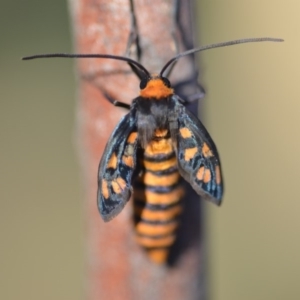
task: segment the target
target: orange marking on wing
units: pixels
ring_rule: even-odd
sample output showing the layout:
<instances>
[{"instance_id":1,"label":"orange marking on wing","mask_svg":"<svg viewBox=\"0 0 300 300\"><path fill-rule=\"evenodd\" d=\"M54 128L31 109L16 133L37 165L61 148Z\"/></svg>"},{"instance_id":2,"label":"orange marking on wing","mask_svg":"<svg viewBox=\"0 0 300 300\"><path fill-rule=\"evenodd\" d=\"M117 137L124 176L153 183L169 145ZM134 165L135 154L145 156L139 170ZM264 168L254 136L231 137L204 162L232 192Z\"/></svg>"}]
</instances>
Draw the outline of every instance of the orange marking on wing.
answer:
<instances>
[{"instance_id":1,"label":"orange marking on wing","mask_svg":"<svg viewBox=\"0 0 300 300\"><path fill-rule=\"evenodd\" d=\"M216 180L216 184L218 184L218 186L221 182L221 173L220 168L217 164L217 166L215 166Z\"/></svg>"},{"instance_id":2,"label":"orange marking on wing","mask_svg":"<svg viewBox=\"0 0 300 300\"><path fill-rule=\"evenodd\" d=\"M211 150L205 142L204 141L202 148L202 153L204 156L205 157L209 157L213 156L213 154Z\"/></svg>"},{"instance_id":3,"label":"orange marking on wing","mask_svg":"<svg viewBox=\"0 0 300 300\"><path fill-rule=\"evenodd\" d=\"M116 194L118 194L122 192L125 188L126 186L126 182L121 177L117 177L119 178L113 180L111 183L113 190Z\"/></svg>"},{"instance_id":4,"label":"orange marking on wing","mask_svg":"<svg viewBox=\"0 0 300 300\"><path fill-rule=\"evenodd\" d=\"M188 138L192 137L192 132L186 127L182 128L180 128L180 133L183 138Z\"/></svg>"},{"instance_id":5,"label":"orange marking on wing","mask_svg":"<svg viewBox=\"0 0 300 300\"><path fill-rule=\"evenodd\" d=\"M198 148L196 147L192 148L189 148L185 149L184 156L185 161L188 161L193 158L198 151Z\"/></svg>"},{"instance_id":6,"label":"orange marking on wing","mask_svg":"<svg viewBox=\"0 0 300 300\"><path fill-rule=\"evenodd\" d=\"M178 227L179 223L176 221L174 221L174 222L166 224L161 225L155 225L141 222L136 225L136 230L139 234L151 236L160 235L166 235L174 232L177 227Z\"/></svg>"},{"instance_id":7,"label":"orange marking on wing","mask_svg":"<svg viewBox=\"0 0 300 300\"><path fill-rule=\"evenodd\" d=\"M169 193L163 194L158 194L149 190L140 189L136 189L134 192L134 197L135 199L144 200L148 203L154 205L169 205L180 201L182 198L184 194L184 189L180 186Z\"/></svg>"},{"instance_id":8,"label":"orange marking on wing","mask_svg":"<svg viewBox=\"0 0 300 300\"><path fill-rule=\"evenodd\" d=\"M177 205L167 210L161 211L152 211L148 209L139 207L137 206L134 207L135 214L139 216L143 219L151 221L158 221L162 220L164 221L171 220L178 216L182 211L182 207L181 205Z\"/></svg>"},{"instance_id":9,"label":"orange marking on wing","mask_svg":"<svg viewBox=\"0 0 300 300\"><path fill-rule=\"evenodd\" d=\"M116 169L117 165L117 157L115 153L116 152L114 152L109 160L107 164L107 167L105 168L109 168Z\"/></svg>"},{"instance_id":10,"label":"orange marking on wing","mask_svg":"<svg viewBox=\"0 0 300 300\"><path fill-rule=\"evenodd\" d=\"M155 171L161 171L169 169L169 168L174 166L177 165L177 161L176 157L174 157L170 159L162 162L150 162L145 160L143 163L145 168L148 170Z\"/></svg>"},{"instance_id":11,"label":"orange marking on wing","mask_svg":"<svg viewBox=\"0 0 300 300\"><path fill-rule=\"evenodd\" d=\"M203 181L204 183L208 183L211 179L211 171L208 169L206 169L204 175Z\"/></svg>"},{"instance_id":12,"label":"orange marking on wing","mask_svg":"<svg viewBox=\"0 0 300 300\"><path fill-rule=\"evenodd\" d=\"M146 87L140 91L140 96L144 98L154 98L158 100L165 98L173 94L174 92L174 90L173 89L166 86L161 78L154 78L149 80Z\"/></svg>"},{"instance_id":13,"label":"orange marking on wing","mask_svg":"<svg viewBox=\"0 0 300 300\"><path fill-rule=\"evenodd\" d=\"M109 193L110 195L108 188L108 184L106 180L104 179L102 179L101 192L104 198L107 199L109 198Z\"/></svg>"},{"instance_id":14,"label":"orange marking on wing","mask_svg":"<svg viewBox=\"0 0 300 300\"><path fill-rule=\"evenodd\" d=\"M174 184L178 182L180 177L179 173L175 173L167 175L161 176L156 176L155 174L148 172L146 172L144 176L144 180L143 180L146 185L155 186L169 186Z\"/></svg>"},{"instance_id":15,"label":"orange marking on wing","mask_svg":"<svg viewBox=\"0 0 300 300\"><path fill-rule=\"evenodd\" d=\"M146 146L145 150L145 154L149 156L160 154L166 154L166 155L174 151L173 150L172 140L170 138L168 139L162 139L157 141L153 140Z\"/></svg>"},{"instance_id":16,"label":"orange marking on wing","mask_svg":"<svg viewBox=\"0 0 300 300\"><path fill-rule=\"evenodd\" d=\"M132 132L127 139L127 143L133 144L136 140L137 138L137 132Z\"/></svg>"},{"instance_id":17,"label":"orange marking on wing","mask_svg":"<svg viewBox=\"0 0 300 300\"><path fill-rule=\"evenodd\" d=\"M204 176L204 172L205 170L204 166L201 166L198 171L196 175L196 178L200 181L202 181Z\"/></svg>"},{"instance_id":18,"label":"orange marking on wing","mask_svg":"<svg viewBox=\"0 0 300 300\"><path fill-rule=\"evenodd\" d=\"M171 235L169 236L157 239L154 239L149 237L141 236L137 236L137 242L144 247L167 247L173 244L175 240L175 235Z\"/></svg>"},{"instance_id":19,"label":"orange marking on wing","mask_svg":"<svg viewBox=\"0 0 300 300\"><path fill-rule=\"evenodd\" d=\"M123 155L122 158L122 162L131 168L134 168L134 161L132 156L127 156Z\"/></svg>"},{"instance_id":20,"label":"orange marking on wing","mask_svg":"<svg viewBox=\"0 0 300 300\"><path fill-rule=\"evenodd\" d=\"M169 249L167 248L163 248L159 249L148 249L147 252L148 255L151 260L156 263L160 264L164 263L167 259L169 253Z\"/></svg>"},{"instance_id":21,"label":"orange marking on wing","mask_svg":"<svg viewBox=\"0 0 300 300\"><path fill-rule=\"evenodd\" d=\"M119 176L116 180L119 185L120 186L122 190L124 190L126 186L126 183L124 179L120 177Z\"/></svg>"},{"instance_id":22,"label":"orange marking on wing","mask_svg":"<svg viewBox=\"0 0 300 300\"><path fill-rule=\"evenodd\" d=\"M156 129L154 135L154 136L159 137L163 137L167 136L168 132L168 130L166 129Z\"/></svg>"}]
</instances>

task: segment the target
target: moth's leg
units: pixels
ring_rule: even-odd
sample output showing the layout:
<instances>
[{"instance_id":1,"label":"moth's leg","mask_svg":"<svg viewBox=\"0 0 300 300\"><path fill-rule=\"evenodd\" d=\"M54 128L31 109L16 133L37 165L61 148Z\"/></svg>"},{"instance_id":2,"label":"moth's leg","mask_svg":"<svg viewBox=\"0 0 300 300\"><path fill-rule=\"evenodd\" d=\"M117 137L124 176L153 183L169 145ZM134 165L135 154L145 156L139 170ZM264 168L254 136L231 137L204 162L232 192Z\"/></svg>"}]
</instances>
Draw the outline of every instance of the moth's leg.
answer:
<instances>
[{"instance_id":1,"label":"moth's leg","mask_svg":"<svg viewBox=\"0 0 300 300\"><path fill-rule=\"evenodd\" d=\"M140 46L139 39L139 35L138 30L137 21L135 13L134 0L129 0L130 8L130 23L131 21L130 27L130 31L128 40L125 55L129 56L133 53L131 52L136 52L137 59L139 62L142 54L142 50Z\"/></svg>"},{"instance_id":2,"label":"moth's leg","mask_svg":"<svg viewBox=\"0 0 300 300\"><path fill-rule=\"evenodd\" d=\"M117 107L121 107L126 109L129 110L130 110L130 104L118 101L112 98L108 93L104 92L104 94L107 100L112 104Z\"/></svg>"},{"instance_id":3,"label":"moth's leg","mask_svg":"<svg viewBox=\"0 0 300 300\"><path fill-rule=\"evenodd\" d=\"M125 55L126 57L130 57L134 52L134 56L136 56L137 61L140 61L142 54L142 50L140 46L138 29L136 17L135 12L134 2L135 1L131 0L129 1L130 7L130 18L131 24L129 36L126 49ZM137 67L130 63L128 63L131 69L137 76L141 81L144 77L144 73L140 71Z\"/></svg>"}]
</instances>

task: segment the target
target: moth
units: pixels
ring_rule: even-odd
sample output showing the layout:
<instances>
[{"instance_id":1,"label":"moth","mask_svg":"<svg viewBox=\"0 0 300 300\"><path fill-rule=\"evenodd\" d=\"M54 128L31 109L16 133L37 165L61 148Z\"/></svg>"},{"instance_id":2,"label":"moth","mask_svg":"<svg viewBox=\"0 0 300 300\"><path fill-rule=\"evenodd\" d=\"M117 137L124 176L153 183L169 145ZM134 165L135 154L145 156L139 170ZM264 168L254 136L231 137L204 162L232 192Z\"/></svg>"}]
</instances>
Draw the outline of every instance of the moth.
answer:
<instances>
[{"instance_id":1,"label":"moth","mask_svg":"<svg viewBox=\"0 0 300 300\"><path fill-rule=\"evenodd\" d=\"M187 51L177 55L167 62L159 74L152 74L143 66L139 62L127 57L104 54L44 54L25 57L26 60L35 58L50 57L98 58L120 60L127 62L140 79L140 92L130 105L122 102L113 101L114 105L127 109L128 113L124 116L116 127L108 141L99 165L98 178L98 206L100 214L105 222L109 221L118 215L132 196L134 205L134 219L137 241L141 246L145 248L150 258L157 263L164 263L167 259L169 250L176 238L176 231L179 225L179 220L182 210L182 204L184 192L181 179L184 178L201 197L217 205L221 204L223 193L223 183L220 159L217 149L211 137L201 121L186 108L187 101L175 94L170 82L165 74L177 60L184 56L208 49L243 43L266 41L282 41L279 39L265 38L238 40L210 45Z\"/></svg>"}]
</instances>

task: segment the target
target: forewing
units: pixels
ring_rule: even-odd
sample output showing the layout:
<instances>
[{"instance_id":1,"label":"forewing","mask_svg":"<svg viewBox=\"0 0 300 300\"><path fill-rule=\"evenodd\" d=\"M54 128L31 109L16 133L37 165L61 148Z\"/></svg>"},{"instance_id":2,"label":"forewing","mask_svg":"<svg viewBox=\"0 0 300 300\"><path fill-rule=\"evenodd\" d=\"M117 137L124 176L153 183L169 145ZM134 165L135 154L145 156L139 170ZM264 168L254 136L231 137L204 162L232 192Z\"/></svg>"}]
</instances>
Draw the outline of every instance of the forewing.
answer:
<instances>
[{"instance_id":1,"label":"forewing","mask_svg":"<svg viewBox=\"0 0 300 300\"><path fill-rule=\"evenodd\" d=\"M191 185L193 188L201 197L214 203L220 206L223 193L223 189L222 176L219 156L215 145L209 134L200 120L196 117L181 104L177 100L176 103L175 108L171 117L172 121L171 130L171 134L174 141L177 146L177 153L178 165L180 173Z\"/></svg>"},{"instance_id":2,"label":"forewing","mask_svg":"<svg viewBox=\"0 0 300 300\"><path fill-rule=\"evenodd\" d=\"M132 178L136 164L136 153L138 140L138 136L136 128L136 122L135 109L132 108L128 114L124 116L113 132L107 144L100 162L98 174L98 207L101 215L104 221L109 221L121 211L130 198L132 189Z\"/></svg>"}]
</instances>

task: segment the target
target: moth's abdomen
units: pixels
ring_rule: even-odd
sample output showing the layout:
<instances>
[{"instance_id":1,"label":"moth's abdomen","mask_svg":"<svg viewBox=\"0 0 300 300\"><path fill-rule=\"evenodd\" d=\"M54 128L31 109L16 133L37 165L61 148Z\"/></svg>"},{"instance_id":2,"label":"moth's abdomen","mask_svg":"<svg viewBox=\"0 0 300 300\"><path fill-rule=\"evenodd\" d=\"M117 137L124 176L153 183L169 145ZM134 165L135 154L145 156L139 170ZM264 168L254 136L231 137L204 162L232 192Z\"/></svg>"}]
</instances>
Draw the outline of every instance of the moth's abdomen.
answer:
<instances>
[{"instance_id":1,"label":"moth's abdomen","mask_svg":"<svg viewBox=\"0 0 300 300\"><path fill-rule=\"evenodd\" d=\"M178 219L182 211L182 203L183 189L180 182L180 176L178 171L176 155L170 138L167 130L156 130L154 139L152 139L146 147L140 162L143 171L142 175L138 177L134 185L134 201L135 225L138 243L146 249L151 259L156 262L161 263L166 261L169 251L170 246L174 243L176 237L176 233L179 223Z\"/></svg>"}]
</instances>

